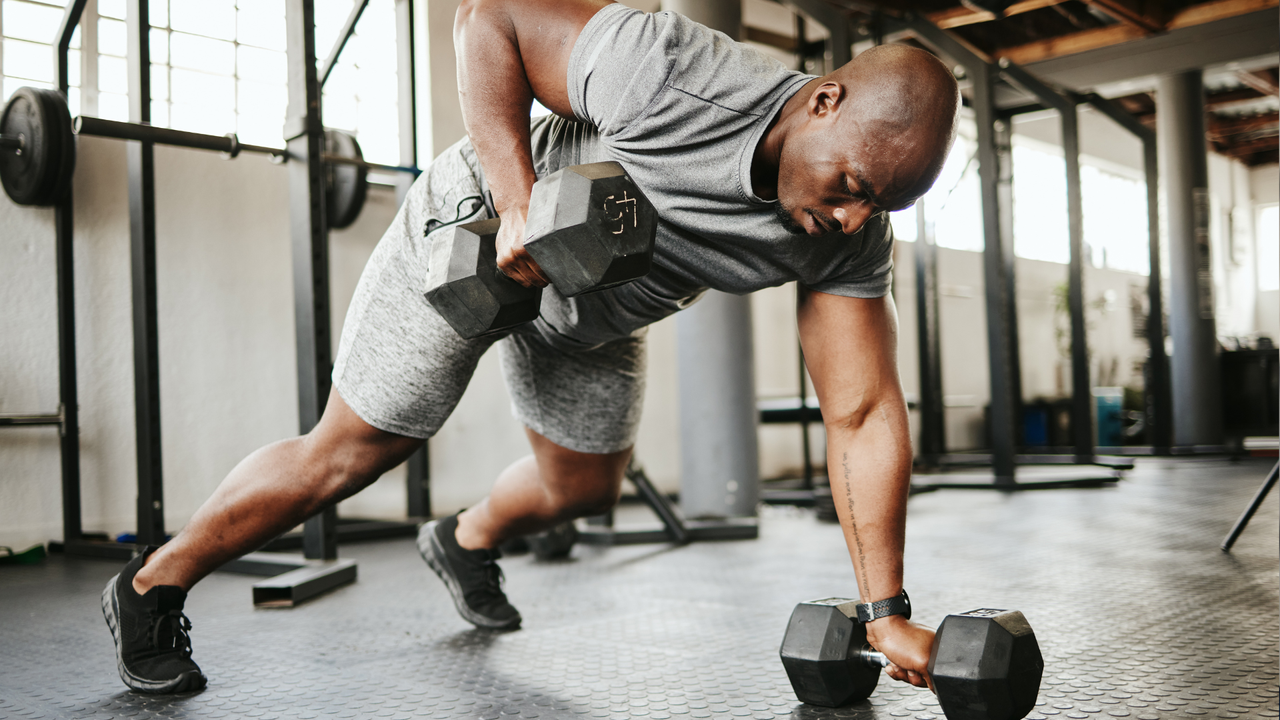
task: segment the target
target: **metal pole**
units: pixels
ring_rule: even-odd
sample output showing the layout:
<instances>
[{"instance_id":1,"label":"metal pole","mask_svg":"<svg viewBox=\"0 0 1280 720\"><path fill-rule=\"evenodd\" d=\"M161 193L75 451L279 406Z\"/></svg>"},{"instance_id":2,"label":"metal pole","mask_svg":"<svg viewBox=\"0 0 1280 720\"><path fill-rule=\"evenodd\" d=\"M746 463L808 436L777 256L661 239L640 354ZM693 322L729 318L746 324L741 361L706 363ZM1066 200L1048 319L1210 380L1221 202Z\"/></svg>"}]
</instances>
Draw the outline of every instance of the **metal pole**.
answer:
<instances>
[{"instance_id":1,"label":"metal pole","mask_svg":"<svg viewBox=\"0 0 1280 720\"><path fill-rule=\"evenodd\" d=\"M1169 359L1165 347L1164 301L1163 294L1159 199L1159 175L1157 141L1153 134L1143 138L1144 169L1147 188L1147 201L1149 232L1149 264L1147 337L1149 348L1146 394L1146 412L1149 431L1148 437L1156 455L1169 455L1173 444L1172 421L1172 390L1170 384Z\"/></svg>"},{"instance_id":2,"label":"metal pole","mask_svg":"<svg viewBox=\"0 0 1280 720\"><path fill-rule=\"evenodd\" d=\"M1060 108L1066 178L1069 240L1068 299L1071 319L1072 355L1072 432L1076 461L1084 463L1093 461L1095 449L1092 415L1092 395L1084 309L1083 269L1084 265L1083 218L1079 156L1078 113L1074 100Z\"/></svg>"},{"instance_id":3,"label":"metal pole","mask_svg":"<svg viewBox=\"0 0 1280 720\"><path fill-rule=\"evenodd\" d=\"M322 87L326 83L342 52L350 38L361 16L368 4L368 0L356 0L339 34L334 46L325 60L319 74L319 82Z\"/></svg>"},{"instance_id":4,"label":"metal pole","mask_svg":"<svg viewBox=\"0 0 1280 720\"><path fill-rule=\"evenodd\" d=\"M74 221L73 191L70 187L55 209L56 242L55 251L59 360L59 389L61 410L60 459L64 546L82 538L80 450L79 442L77 362L75 320ZM55 43L55 65L58 87L65 99L69 89L68 53L71 38L80 20L87 0L75 0L67 6Z\"/></svg>"},{"instance_id":5,"label":"metal pole","mask_svg":"<svg viewBox=\"0 0 1280 720\"><path fill-rule=\"evenodd\" d=\"M994 68L986 63L974 63L967 67L973 85L973 96L978 142L979 173L984 231L984 278L987 322L990 392L989 427L991 438L993 472L997 484L1013 484L1016 480L1015 456L1016 452L1015 401L1011 374L1015 350L1012 345L1012 319L1009 315L1008 284L1000 223L999 190L999 161L995 135L996 114L993 97L995 74Z\"/></svg>"},{"instance_id":6,"label":"metal pole","mask_svg":"<svg viewBox=\"0 0 1280 720\"><path fill-rule=\"evenodd\" d=\"M324 134L320 110L320 87L316 67L313 0L286 0L288 75L288 109L286 121L286 137L289 156L290 216L297 350L299 417L300 432L307 433L318 423L329 393L331 368L331 339L328 264L328 237L324 214L324 169L321 159L324 148ZM332 560L337 557L336 526L336 507L330 507L306 521L304 528L304 555L310 559Z\"/></svg>"},{"instance_id":7,"label":"metal pole","mask_svg":"<svg viewBox=\"0 0 1280 720\"><path fill-rule=\"evenodd\" d=\"M1148 365L1145 378L1147 437L1156 455L1169 455L1172 442L1172 404L1167 353L1165 349L1164 302L1163 295L1159 200L1160 184L1156 133L1112 101L1091 93L1084 100L1140 139L1143 145L1144 167L1147 195L1149 263L1147 338L1149 345Z\"/></svg>"},{"instance_id":8,"label":"metal pole","mask_svg":"<svg viewBox=\"0 0 1280 720\"><path fill-rule=\"evenodd\" d=\"M1001 251L1006 283L1005 301L1008 324L1010 355L1010 364L1007 372L1012 401L1013 423L1016 434L1013 441L1015 449L1020 445L1021 437L1022 392L1016 287L1016 259L1013 230L1013 217L1014 213L1013 194L1012 121L1007 119L996 119L994 136L998 168L997 201L999 209L999 230L1001 238Z\"/></svg>"},{"instance_id":9,"label":"metal pole","mask_svg":"<svg viewBox=\"0 0 1280 720\"><path fill-rule=\"evenodd\" d=\"M946 451L945 434L945 413L941 371L940 338L938 315L937 249L932 230L927 221L924 198L916 201L917 237L915 252L917 322L920 387L921 437L921 461L926 467L937 467Z\"/></svg>"},{"instance_id":10,"label":"metal pole","mask_svg":"<svg viewBox=\"0 0 1280 720\"><path fill-rule=\"evenodd\" d=\"M1209 230L1210 215L1204 97L1202 73L1198 70L1157 79L1157 127L1168 227L1171 298L1170 317L1174 351L1171 364L1174 407L1173 421L1174 441L1178 446L1217 445L1222 442L1222 423Z\"/></svg>"},{"instance_id":11,"label":"metal pole","mask_svg":"<svg viewBox=\"0 0 1280 720\"><path fill-rule=\"evenodd\" d=\"M750 299L709 290L695 306L677 316L678 368L681 393L680 414L682 445L681 505L687 517L732 517L755 516L759 489L759 478L752 336ZM736 38L740 35L741 3L737 0L663 0L663 9L680 13Z\"/></svg>"},{"instance_id":12,"label":"metal pole","mask_svg":"<svg viewBox=\"0 0 1280 720\"><path fill-rule=\"evenodd\" d=\"M803 461L803 477L802 488L806 490L813 490L813 468L811 456L811 441L809 427L810 418L807 400L807 388L806 365L802 345L797 341L797 347L799 363L799 420L801 428Z\"/></svg>"},{"instance_id":13,"label":"metal pole","mask_svg":"<svg viewBox=\"0 0 1280 720\"><path fill-rule=\"evenodd\" d=\"M134 347L134 368L138 488L137 501L137 544L156 545L164 543L163 483L156 277L156 251L154 145L149 141L129 141L127 147L129 213L130 217ZM128 17L130 95L130 120L134 123L149 123L151 114L149 20L149 0L133 0Z\"/></svg>"},{"instance_id":14,"label":"metal pole","mask_svg":"<svg viewBox=\"0 0 1280 720\"><path fill-rule=\"evenodd\" d=\"M418 164L414 27L414 0L396 0L398 111L399 161L402 166L414 167ZM431 517L429 442L424 442L421 448L410 457L406 469L407 516L414 518ZM402 205L415 178L402 175L396 179L397 203Z\"/></svg>"}]
</instances>

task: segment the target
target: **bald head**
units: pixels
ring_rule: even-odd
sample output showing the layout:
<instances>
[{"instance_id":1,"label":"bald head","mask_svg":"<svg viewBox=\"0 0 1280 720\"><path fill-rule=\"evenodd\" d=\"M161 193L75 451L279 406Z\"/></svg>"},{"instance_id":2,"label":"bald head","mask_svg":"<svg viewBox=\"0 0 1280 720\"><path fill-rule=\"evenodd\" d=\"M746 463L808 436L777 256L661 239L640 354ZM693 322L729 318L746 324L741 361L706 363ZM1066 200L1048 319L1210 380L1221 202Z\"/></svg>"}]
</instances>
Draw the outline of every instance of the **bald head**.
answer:
<instances>
[{"instance_id":1,"label":"bald head","mask_svg":"<svg viewBox=\"0 0 1280 720\"><path fill-rule=\"evenodd\" d=\"M824 79L841 83L848 92L841 121L858 125L888 157L881 158L890 161L896 156L904 163L914 166L920 173L918 180L905 193L913 198L923 194L937 177L946 158L954 137L960 98L957 84L951 72L938 58L923 50L903 45L883 45L866 51Z\"/></svg>"},{"instance_id":2,"label":"bald head","mask_svg":"<svg viewBox=\"0 0 1280 720\"><path fill-rule=\"evenodd\" d=\"M811 80L791 97L757 146L752 168L752 183L761 198L776 197L778 218L792 232L819 235L832 232L854 234L874 213L908 207L933 185L945 161L954 138L959 100L958 86L947 67L929 53L905 46L884 46L863 53L840 69L824 77Z\"/></svg>"}]
</instances>

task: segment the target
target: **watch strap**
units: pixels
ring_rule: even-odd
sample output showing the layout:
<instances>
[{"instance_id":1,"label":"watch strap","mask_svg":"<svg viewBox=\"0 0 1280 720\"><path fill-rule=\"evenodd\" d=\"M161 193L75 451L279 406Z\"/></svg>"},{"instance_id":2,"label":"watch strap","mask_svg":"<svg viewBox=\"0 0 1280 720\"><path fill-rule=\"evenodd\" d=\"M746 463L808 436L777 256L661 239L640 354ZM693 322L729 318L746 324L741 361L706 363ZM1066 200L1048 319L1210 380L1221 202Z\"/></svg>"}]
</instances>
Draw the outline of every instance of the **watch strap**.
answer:
<instances>
[{"instance_id":1,"label":"watch strap","mask_svg":"<svg viewBox=\"0 0 1280 720\"><path fill-rule=\"evenodd\" d=\"M907 593L904 588L898 595L874 602L857 605L857 618L859 622L867 623L877 619L897 614L903 615L909 620L911 616L911 604Z\"/></svg>"}]
</instances>

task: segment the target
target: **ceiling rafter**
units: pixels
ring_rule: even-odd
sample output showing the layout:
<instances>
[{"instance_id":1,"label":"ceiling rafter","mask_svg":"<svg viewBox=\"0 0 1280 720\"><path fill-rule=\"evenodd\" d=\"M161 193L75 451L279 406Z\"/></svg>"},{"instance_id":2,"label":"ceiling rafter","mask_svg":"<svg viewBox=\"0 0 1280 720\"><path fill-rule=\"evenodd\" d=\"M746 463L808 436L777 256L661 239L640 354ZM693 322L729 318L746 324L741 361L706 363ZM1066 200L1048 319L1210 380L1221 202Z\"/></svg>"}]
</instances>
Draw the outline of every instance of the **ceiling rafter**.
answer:
<instances>
[{"instance_id":1,"label":"ceiling rafter","mask_svg":"<svg viewBox=\"0 0 1280 720\"><path fill-rule=\"evenodd\" d=\"M1144 29L1131 24L1119 24L1052 37L1016 46L998 49L992 54L1023 65L1104 47L1142 38L1148 34ZM1280 0L1215 0L1186 8L1173 15L1160 29L1169 30L1193 26L1280 6Z\"/></svg>"}]
</instances>

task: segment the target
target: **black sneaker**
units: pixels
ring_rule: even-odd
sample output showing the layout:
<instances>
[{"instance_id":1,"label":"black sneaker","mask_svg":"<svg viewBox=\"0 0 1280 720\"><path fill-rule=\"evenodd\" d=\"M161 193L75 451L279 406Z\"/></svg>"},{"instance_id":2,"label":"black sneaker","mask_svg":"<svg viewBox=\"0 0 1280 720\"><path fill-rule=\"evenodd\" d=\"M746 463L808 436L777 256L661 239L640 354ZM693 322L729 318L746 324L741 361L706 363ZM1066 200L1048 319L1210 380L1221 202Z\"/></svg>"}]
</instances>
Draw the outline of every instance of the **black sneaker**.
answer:
<instances>
[{"instance_id":1,"label":"black sneaker","mask_svg":"<svg viewBox=\"0 0 1280 720\"><path fill-rule=\"evenodd\" d=\"M508 601L501 588L503 574L495 561L502 556L498 550L466 550L457 543L455 534L458 524L457 514L449 517L427 523L420 529L417 544L421 555L434 572L441 578L452 596L456 607L462 617L478 627L490 629L515 629L521 624L521 615Z\"/></svg>"},{"instance_id":2,"label":"black sneaker","mask_svg":"<svg viewBox=\"0 0 1280 720\"><path fill-rule=\"evenodd\" d=\"M207 681L197 665L191 660L190 623L182 611L187 593L176 586L156 586L140 596L133 588L133 578L155 547L147 547L143 553L129 562L122 571L109 581L101 596L102 610L114 640L119 674L127 686L139 692L158 694L193 692L204 688Z\"/></svg>"}]
</instances>

